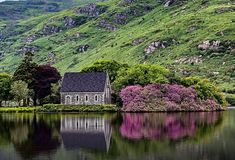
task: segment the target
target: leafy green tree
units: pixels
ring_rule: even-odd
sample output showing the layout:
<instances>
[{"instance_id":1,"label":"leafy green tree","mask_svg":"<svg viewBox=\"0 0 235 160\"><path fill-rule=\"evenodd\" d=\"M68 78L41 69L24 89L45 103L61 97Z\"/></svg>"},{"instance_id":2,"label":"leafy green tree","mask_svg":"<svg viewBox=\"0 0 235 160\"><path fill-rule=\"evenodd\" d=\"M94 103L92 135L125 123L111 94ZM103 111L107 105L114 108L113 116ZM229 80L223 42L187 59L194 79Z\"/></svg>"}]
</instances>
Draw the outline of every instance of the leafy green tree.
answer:
<instances>
[{"instance_id":1,"label":"leafy green tree","mask_svg":"<svg viewBox=\"0 0 235 160\"><path fill-rule=\"evenodd\" d=\"M101 60L103 61L98 61L94 63L94 64L89 67L83 69L82 72L108 72L110 78L111 84L115 80L119 70L124 68L128 68L128 65L127 64L123 64L116 62L118 61L110 60Z\"/></svg>"},{"instance_id":2,"label":"leafy green tree","mask_svg":"<svg viewBox=\"0 0 235 160\"><path fill-rule=\"evenodd\" d=\"M26 82L28 84L29 88L32 88L32 83L34 79L33 78L33 74L35 73L37 65L36 63L32 62L33 60L33 54L31 52L27 52L29 53L26 53L24 58L22 62L19 66L14 73L13 77L13 81L18 81L20 80Z\"/></svg>"},{"instance_id":3,"label":"leafy green tree","mask_svg":"<svg viewBox=\"0 0 235 160\"><path fill-rule=\"evenodd\" d=\"M195 88L199 97L200 98L205 100L206 99L212 99L216 100L219 104L226 105L227 105L227 103L225 99L225 97L221 91L211 82L207 79L202 78L198 77L186 77L181 80L181 84L187 87L192 86Z\"/></svg>"},{"instance_id":4,"label":"leafy green tree","mask_svg":"<svg viewBox=\"0 0 235 160\"><path fill-rule=\"evenodd\" d=\"M33 76L36 71L37 64L33 62L33 54L30 52L29 52L25 54L24 58L21 63L16 70L13 75L13 81L18 81L20 80L26 82L28 84L28 88L32 90L31 91L34 91L31 89L33 89L34 76ZM30 96L28 97L27 102L27 106L30 100L30 97L32 98L34 97L32 96L36 94L31 92ZM26 100L24 100L24 105L26 105Z\"/></svg>"},{"instance_id":5,"label":"leafy green tree","mask_svg":"<svg viewBox=\"0 0 235 160\"><path fill-rule=\"evenodd\" d=\"M60 87L59 83L54 83L56 84L52 84L51 87L51 93L50 95L46 97L41 100L41 104L59 104L60 102Z\"/></svg>"},{"instance_id":6,"label":"leafy green tree","mask_svg":"<svg viewBox=\"0 0 235 160\"><path fill-rule=\"evenodd\" d=\"M21 81L17 81L13 82L12 86L11 87L11 92L13 95L15 100L18 102L18 103L20 107L20 101L24 99L27 99L29 94L28 84L26 82L19 80Z\"/></svg>"},{"instance_id":7,"label":"leafy green tree","mask_svg":"<svg viewBox=\"0 0 235 160\"><path fill-rule=\"evenodd\" d=\"M5 101L10 100L11 96L11 94L10 93L12 80L10 75L5 73L0 73L0 106L2 105L2 101Z\"/></svg>"},{"instance_id":8,"label":"leafy green tree","mask_svg":"<svg viewBox=\"0 0 235 160\"><path fill-rule=\"evenodd\" d=\"M170 71L163 67L158 65L142 64L141 65L137 65L127 68L121 70L118 73L116 80L114 81L114 85L113 85L116 92L117 93L123 88L129 85L133 85L137 84L141 85L145 85L153 83L169 83L168 77L170 76Z\"/></svg>"}]
</instances>

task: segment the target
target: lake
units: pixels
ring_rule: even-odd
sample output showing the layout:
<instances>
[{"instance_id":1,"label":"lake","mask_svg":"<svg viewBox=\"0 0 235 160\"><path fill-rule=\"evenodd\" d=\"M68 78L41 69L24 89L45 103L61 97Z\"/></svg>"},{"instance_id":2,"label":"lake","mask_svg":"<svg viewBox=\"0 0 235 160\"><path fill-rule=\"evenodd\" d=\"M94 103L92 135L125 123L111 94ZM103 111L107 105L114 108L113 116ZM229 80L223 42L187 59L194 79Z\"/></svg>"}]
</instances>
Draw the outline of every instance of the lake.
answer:
<instances>
[{"instance_id":1,"label":"lake","mask_svg":"<svg viewBox=\"0 0 235 160\"><path fill-rule=\"evenodd\" d=\"M143 113L133 114L129 113L121 114L54 114L0 114L0 160L25 160L29 159L42 160L98 160L108 159L113 160L117 159L124 160L140 159L151 160L155 159L166 160L176 159L181 160L235 160L235 109L223 112L177 113Z\"/></svg>"}]
</instances>

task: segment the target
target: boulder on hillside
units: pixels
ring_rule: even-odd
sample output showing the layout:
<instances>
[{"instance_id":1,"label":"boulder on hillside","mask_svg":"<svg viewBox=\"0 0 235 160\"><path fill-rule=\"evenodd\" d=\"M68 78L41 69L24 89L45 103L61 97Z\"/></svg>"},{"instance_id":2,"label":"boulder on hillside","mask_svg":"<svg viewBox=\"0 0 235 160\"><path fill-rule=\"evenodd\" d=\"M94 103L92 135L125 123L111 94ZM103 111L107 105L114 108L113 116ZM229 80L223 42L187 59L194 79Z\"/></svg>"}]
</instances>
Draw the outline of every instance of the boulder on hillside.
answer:
<instances>
[{"instance_id":1,"label":"boulder on hillside","mask_svg":"<svg viewBox=\"0 0 235 160\"><path fill-rule=\"evenodd\" d=\"M104 19L102 20L99 22L98 21L97 27L102 28L104 28L110 31L116 31L118 28L113 24Z\"/></svg>"},{"instance_id":2,"label":"boulder on hillside","mask_svg":"<svg viewBox=\"0 0 235 160\"><path fill-rule=\"evenodd\" d=\"M85 45L81 45L77 48L77 52L82 53L87 51L90 46L87 44Z\"/></svg>"},{"instance_id":3,"label":"boulder on hillside","mask_svg":"<svg viewBox=\"0 0 235 160\"><path fill-rule=\"evenodd\" d=\"M97 17L101 14L105 12L107 9L107 7L105 6L101 6L93 3L88 5L87 5L83 7L81 7L75 10L76 13L81 14L85 14L90 17Z\"/></svg>"},{"instance_id":4,"label":"boulder on hillside","mask_svg":"<svg viewBox=\"0 0 235 160\"><path fill-rule=\"evenodd\" d=\"M199 43L198 48L199 49L203 51L213 53L213 52L222 53L226 53L230 52L235 49L235 41L231 41L229 40L225 41L215 40L205 40L207 41L203 41L200 45Z\"/></svg>"},{"instance_id":5,"label":"boulder on hillside","mask_svg":"<svg viewBox=\"0 0 235 160\"><path fill-rule=\"evenodd\" d=\"M61 32L63 31L61 27L52 25L46 25L44 26L42 31L44 35L48 35L56 33Z\"/></svg>"},{"instance_id":6,"label":"boulder on hillside","mask_svg":"<svg viewBox=\"0 0 235 160\"><path fill-rule=\"evenodd\" d=\"M176 41L174 40L158 40L160 41L155 41L149 44L144 50L145 54L150 54L154 52L155 50L159 49L163 49L169 46Z\"/></svg>"}]
</instances>

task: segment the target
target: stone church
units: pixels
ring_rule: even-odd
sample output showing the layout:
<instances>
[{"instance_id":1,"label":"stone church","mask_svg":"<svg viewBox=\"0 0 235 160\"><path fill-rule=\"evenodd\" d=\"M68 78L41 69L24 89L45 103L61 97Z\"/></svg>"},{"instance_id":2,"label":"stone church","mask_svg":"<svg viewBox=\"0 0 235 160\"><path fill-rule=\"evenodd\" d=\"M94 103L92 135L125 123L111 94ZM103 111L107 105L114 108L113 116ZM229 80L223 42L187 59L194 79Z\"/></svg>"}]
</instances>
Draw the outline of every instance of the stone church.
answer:
<instances>
[{"instance_id":1,"label":"stone church","mask_svg":"<svg viewBox=\"0 0 235 160\"><path fill-rule=\"evenodd\" d=\"M68 105L96 105L111 104L111 87L109 77L107 73L101 72L79 73L81 72L74 72L70 73L65 73L62 83L61 92L60 90L61 98L61 104Z\"/></svg>"}]
</instances>

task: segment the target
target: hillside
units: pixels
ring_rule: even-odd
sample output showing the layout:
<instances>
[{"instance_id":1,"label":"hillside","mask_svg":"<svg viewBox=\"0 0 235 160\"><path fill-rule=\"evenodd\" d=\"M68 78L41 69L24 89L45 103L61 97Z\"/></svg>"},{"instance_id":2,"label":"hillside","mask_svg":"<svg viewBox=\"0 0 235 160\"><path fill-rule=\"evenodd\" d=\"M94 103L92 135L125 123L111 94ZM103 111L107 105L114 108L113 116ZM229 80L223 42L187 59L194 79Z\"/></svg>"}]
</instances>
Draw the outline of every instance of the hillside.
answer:
<instances>
[{"instance_id":1,"label":"hillside","mask_svg":"<svg viewBox=\"0 0 235 160\"><path fill-rule=\"evenodd\" d=\"M228 90L233 90L235 86L235 5L232 0L199 0L195 1L183 0L110 0L109 1L101 2L94 4L76 7L56 13L46 14L20 21L9 28L2 29L2 33L0 45L0 65L4 71L12 72L16 68L25 52L30 51L34 52L36 61L42 64L52 64L56 67L63 73L67 71L78 71L98 60L103 59L111 59L130 64L143 63L157 63L167 67L184 75L195 75L206 76L219 84L221 88ZM6 22L0 22L0 29L4 24Z\"/></svg>"}]
</instances>

